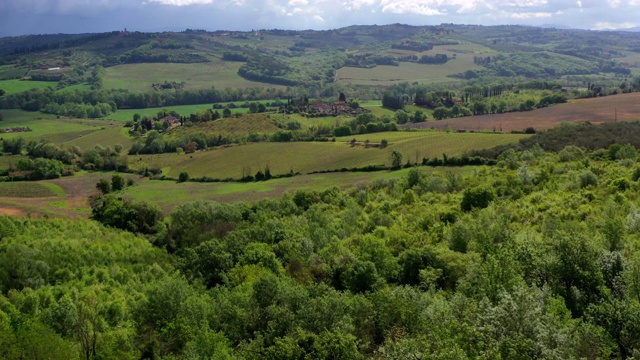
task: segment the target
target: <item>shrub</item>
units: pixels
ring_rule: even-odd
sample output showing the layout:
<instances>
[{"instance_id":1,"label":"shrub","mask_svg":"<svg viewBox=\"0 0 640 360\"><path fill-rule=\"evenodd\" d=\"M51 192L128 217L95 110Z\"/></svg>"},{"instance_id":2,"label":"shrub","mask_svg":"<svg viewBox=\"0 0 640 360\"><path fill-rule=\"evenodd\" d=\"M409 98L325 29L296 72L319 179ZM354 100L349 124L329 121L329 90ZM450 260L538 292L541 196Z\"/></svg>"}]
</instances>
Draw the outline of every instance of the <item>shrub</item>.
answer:
<instances>
[{"instance_id":1,"label":"shrub","mask_svg":"<svg viewBox=\"0 0 640 360\"><path fill-rule=\"evenodd\" d=\"M596 186L598 183L598 179L596 175L592 172L589 170L580 175L579 180L580 178L580 187L583 188L590 186Z\"/></svg>"},{"instance_id":2,"label":"shrub","mask_svg":"<svg viewBox=\"0 0 640 360\"><path fill-rule=\"evenodd\" d=\"M184 182L188 181L190 177L188 172L184 171L182 171L179 175L178 182Z\"/></svg>"},{"instance_id":3,"label":"shrub","mask_svg":"<svg viewBox=\"0 0 640 360\"><path fill-rule=\"evenodd\" d=\"M480 209L485 208L495 199L495 194L490 189L484 188L476 188L474 189L468 189L464 191L463 198L461 204L461 210L467 212L473 210L475 207Z\"/></svg>"}]
</instances>

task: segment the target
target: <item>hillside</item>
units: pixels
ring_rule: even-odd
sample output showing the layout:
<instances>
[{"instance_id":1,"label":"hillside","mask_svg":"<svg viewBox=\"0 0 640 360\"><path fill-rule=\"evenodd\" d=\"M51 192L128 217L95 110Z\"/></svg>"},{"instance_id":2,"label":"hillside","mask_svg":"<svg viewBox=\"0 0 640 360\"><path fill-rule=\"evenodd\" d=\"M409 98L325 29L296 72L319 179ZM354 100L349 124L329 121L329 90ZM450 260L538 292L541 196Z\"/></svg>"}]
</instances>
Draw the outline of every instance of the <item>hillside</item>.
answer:
<instances>
[{"instance_id":1,"label":"hillside","mask_svg":"<svg viewBox=\"0 0 640 360\"><path fill-rule=\"evenodd\" d=\"M378 85L386 82L416 79L415 74L418 68L425 72L439 71L440 77L426 76L423 80L452 83L459 79L524 77L555 79L566 76L606 74L628 76L638 65L636 58L640 43L631 32L601 32L516 26L468 26L464 25L414 26L396 24L381 26L356 26L324 31L300 31L262 30L251 32L237 32L225 31L209 32L189 30L181 33L145 33L118 31L100 34L58 35L39 35L0 39L0 79L20 78L49 81L63 87L82 82L112 88L128 88L138 90L150 90L153 83L182 82L188 88L265 86L284 85L319 86L337 81L357 85ZM97 66L107 69L100 84L94 72ZM190 69L179 64L192 64L199 77L187 74ZM141 75L155 73L154 77L127 77L128 73ZM389 65L395 74L387 75Z\"/></svg>"}]
</instances>

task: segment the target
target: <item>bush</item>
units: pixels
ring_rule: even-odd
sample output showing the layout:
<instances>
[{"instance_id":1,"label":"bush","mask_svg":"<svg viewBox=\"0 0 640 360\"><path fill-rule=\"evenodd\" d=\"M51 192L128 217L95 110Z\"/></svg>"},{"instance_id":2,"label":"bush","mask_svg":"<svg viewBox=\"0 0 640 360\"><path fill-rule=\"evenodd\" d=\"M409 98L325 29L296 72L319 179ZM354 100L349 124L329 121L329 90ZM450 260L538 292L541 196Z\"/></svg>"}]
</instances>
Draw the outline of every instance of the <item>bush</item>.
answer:
<instances>
[{"instance_id":1,"label":"bush","mask_svg":"<svg viewBox=\"0 0 640 360\"><path fill-rule=\"evenodd\" d=\"M592 172L590 170L581 174L579 178L580 180L580 187L583 188L590 186L596 186L598 183L598 179L596 175Z\"/></svg>"},{"instance_id":2,"label":"bush","mask_svg":"<svg viewBox=\"0 0 640 360\"><path fill-rule=\"evenodd\" d=\"M112 176L111 189L114 191L118 191L124 189L125 185L125 180L123 176L117 174Z\"/></svg>"},{"instance_id":3,"label":"bush","mask_svg":"<svg viewBox=\"0 0 640 360\"><path fill-rule=\"evenodd\" d=\"M190 177L188 172L184 171L183 171L179 174L178 181L179 182L184 182L188 181Z\"/></svg>"},{"instance_id":4,"label":"bush","mask_svg":"<svg viewBox=\"0 0 640 360\"><path fill-rule=\"evenodd\" d=\"M92 218L106 225L135 233L150 234L156 234L162 226L162 213L157 207L144 202L134 202L110 195L104 195L92 204Z\"/></svg>"},{"instance_id":5,"label":"bush","mask_svg":"<svg viewBox=\"0 0 640 360\"><path fill-rule=\"evenodd\" d=\"M476 188L474 189L468 189L464 191L463 198L461 204L461 210L467 212L473 210L475 207L480 209L485 208L495 199L495 195L490 189L484 188Z\"/></svg>"}]
</instances>

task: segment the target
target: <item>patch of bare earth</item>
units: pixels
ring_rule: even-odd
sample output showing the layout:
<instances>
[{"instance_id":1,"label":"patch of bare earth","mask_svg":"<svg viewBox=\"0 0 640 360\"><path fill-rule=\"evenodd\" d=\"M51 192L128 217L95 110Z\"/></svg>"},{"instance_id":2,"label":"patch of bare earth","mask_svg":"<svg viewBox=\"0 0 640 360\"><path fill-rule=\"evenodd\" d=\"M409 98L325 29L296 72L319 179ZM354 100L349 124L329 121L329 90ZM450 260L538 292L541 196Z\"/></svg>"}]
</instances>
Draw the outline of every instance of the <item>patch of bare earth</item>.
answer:
<instances>
[{"instance_id":1,"label":"patch of bare earth","mask_svg":"<svg viewBox=\"0 0 640 360\"><path fill-rule=\"evenodd\" d=\"M565 104L559 104L544 108L530 111L456 118L406 125L405 128L431 128L456 131L460 130L469 131L496 131L501 132L522 131L528 127L532 127L536 130L543 130L552 128L564 122L580 123L588 121L597 124L619 121L631 121L640 120L640 93L630 93L587 99L573 100Z\"/></svg>"}]
</instances>

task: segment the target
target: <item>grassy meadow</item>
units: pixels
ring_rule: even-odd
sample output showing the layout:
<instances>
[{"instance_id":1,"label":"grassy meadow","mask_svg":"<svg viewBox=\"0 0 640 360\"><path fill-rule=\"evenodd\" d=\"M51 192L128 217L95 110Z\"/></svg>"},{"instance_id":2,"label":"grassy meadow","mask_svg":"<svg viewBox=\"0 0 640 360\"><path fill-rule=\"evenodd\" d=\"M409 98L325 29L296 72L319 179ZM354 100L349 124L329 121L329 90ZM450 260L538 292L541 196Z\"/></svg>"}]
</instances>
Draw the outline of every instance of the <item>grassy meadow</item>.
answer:
<instances>
[{"instance_id":1,"label":"grassy meadow","mask_svg":"<svg viewBox=\"0 0 640 360\"><path fill-rule=\"evenodd\" d=\"M185 89L201 89L214 87L219 88L245 88L258 86L262 87L266 84L246 80L239 76L237 72L242 63L214 60L207 63L184 64L172 63L157 63L125 64L106 68L104 83L105 88L125 89L142 91L151 90L152 83L162 83L166 81L185 82ZM276 85L268 85L272 87L280 87Z\"/></svg>"},{"instance_id":2,"label":"grassy meadow","mask_svg":"<svg viewBox=\"0 0 640 360\"><path fill-rule=\"evenodd\" d=\"M33 81L14 79L9 80L0 80L0 89L4 90L8 94L13 94L29 90L35 88L44 89L50 87L55 88L57 82L39 81Z\"/></svg>"},{"instance_id":3,"label":"grassy meadow","mask_svg":"<svg viewBox=\"0 0 640 360\"><path fill-rule=\"evenodd\" d=\"M185 126L176 128L171 134L171 136L178 137L185 135L196 133L201 131L207 133L217 133L241 137L245 136L251 132L262 133L273 133L279 129L273 120L264 114L254 114L246 116L223 118L217 120L204 123L198 123L191 126Z\"/></svg>"},{"instance_id":4,"label":"grassy meadow","mask_svg":"<svg viewBox=\"0 0 640 360\"><path fill-rule=\"evenodd\" d=\"M473 56L483 52L487 49L476 45L453 45L449 46L437 46L433 49L422 53L408 52L400 50L389 50L392 55L415 55L420 56L425 55L446 54L450 57L456 56L445 64L437 65L402 62L397 66L377 66L370 69L350 67L345 67L337 71L336 80L338 82L367 86L388 85L406 82L444 83L456 81L448 76L471 70L479 70L483 68L473 63Z\"/></svg>"},{"instance_id":5,"label":"grassy meadow","mask_svg":"<svg viewBox=\"0 0 640 360\"><path fill-rule=\"evenodd\" d=\"M171 181L151 180L141 181L134 186L125 189L122 193L124 197L136 200L145 201L159 206L164 213L168 213L174 208L182 203L199 200L209 200L223 202L234 202L241 201L254 202L261 199L278 197L285 193L294 193L298 191L322 191L335 186L342 189L349 188L379 180L391 180L405 177L410 169L403 169L396 171L387 171L368 173L333 173L304 175L278 179L262 182L239 183L235 182L207 183L188 182L180 183ZM443 174L447 172L462 173L471 173L474 167L456 168L426 168L421 168L422 174Z\"/></svg>"},{"instance_id":6,"label":"grassy meadow","mask_svg":"<svg viewBox=\"0 0 640 360\"><path fill-rule=\"evenodd\" d=\"M0 138L12 139L21 137L28 141L35 140L44 140L66 146L79 146L82 150L99 144L105 146L112 146L116 144L121 144L126 148L130 147L132 140L128 135L126 129L122 128L122 123L108 120L58 118L54 115L18 110L1 110L4 119L0 124L0 128L27 127L32 131L0 134Z\"/></svg>"},{"instance_id":7,"label":"grassy meadow","mask_svg":"<svg viewBox=\"0 0 640 360\"><path fill-rule=\"evenodd\" d=\"M327 170L389 164L391 151L398 150L403 154L405 160L415 161L427 157L442 157L443 152L450 156L461 155L469 150L487 148L498 145L516 142L525 135L478 133L463 134L425 131L423 132L401 132L360 135L338 139L334 142L253 143L205 150L190 154L176 154L138 155L129 157L130 167L134 169L155 168L162 169L164 174L177 177L181 171L186 171L193 177L209 176L215 178L241 178L244 172L252 175L268 166L273 175L295 172L306 173ZM389 144L385 149L350 146L349 141L354 138L362 142L369 140L374 143L386 138Z\"/></svg>"},{"instance_id":8,"label":"grassy meadow","mask_svg":"<svg viewBox=\"0 0 640 360\"><path fill-rule=\"evenodd\" d=\"M66 194L62 188L55 184L46 182L0 182L0 197L32 198L47 197L54 197L65 196Z\"/></svg>"},{"instance_id":9,"label":"grassy meadow","mask_svg":"<svg viewBox=\"0 0 640 360\"><path fill-rule=\"evenodd\" d=\"M118 144L123 146L124 150L130 148L133 141L132 137L128 133L129 129L123 127L118 125L101 128L98 130L76 137L71 140L64 142L64 146L77 146L82 149L94 148L97 145L113 147Z\"/></svg>"},{"instance_id":10,"label":"grassy meadow","mask_svg":"<svg viewBox=\"0 0 640 360\"><path fill-rule=\"evenodd\" d=\"M125 121L130 121L136 113L142 116L146 116L153 117L157 116L158 112L165 110L170 111L175 111L182 116L189 116L190 114L194 114L204 110L211 109L213 104L198 104L196 105L186 105L162 107L158 108L134 109L127 109L119 110L114 113L107 116L106 118L110 120ZM249 112L249 108L245 108L235 107L237 108L230 109L232 114L245 114ZM235 105L239 106L242 102L236 102ZM217 111L221 114L222 110L218 109ZM226 103L220 103L223 105Z\"/></svg>"}]
</instances>

